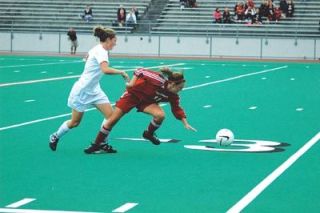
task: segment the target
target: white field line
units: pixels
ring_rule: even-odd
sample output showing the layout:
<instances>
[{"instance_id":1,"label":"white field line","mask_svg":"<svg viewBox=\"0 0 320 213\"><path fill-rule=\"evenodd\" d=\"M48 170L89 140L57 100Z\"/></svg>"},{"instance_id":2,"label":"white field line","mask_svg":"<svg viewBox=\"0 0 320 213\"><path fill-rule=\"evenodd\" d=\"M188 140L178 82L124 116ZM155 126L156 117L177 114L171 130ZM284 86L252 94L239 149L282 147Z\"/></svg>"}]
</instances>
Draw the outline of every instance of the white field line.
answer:
<instances>
[{"instance_id":1,"label":"white field line","mask_svg":"<svg viewBox=\"0 0 320 213\"><path fill-rule=\"evenodd\" d=\"M233 206L226 212L228 213L238 213L240 212L248 205L266 188L283 173L296 161L315 144L320 140L320 132L319 132L302 147L295 153L282 164L255 187L247 194Z\"/></svg>"},{"instance_id":2,"label":"white field line","mask_svg":"<svg viewBox=\"0 0 320 213\"><path fill-rule=\"evenodd\" d=\"M37 199L31 198L25 198L19 201L6 206L8 208L17 208L33 201Z\"/></svg>"},{"instance_id":3,"label":"white field line","mask_svg":"<svg viewBox=\"0 0 320 213\"><path fill-rule=\"evenodd\" d=\"M1 66L0 67L1 68L8 68L23 67L37 66L52 65L62 64L75 63L79 63L84 61L80 60L75 60L77 61L73 61L57 62L44 63L36 64L31 64L17 65Z\"/></svg>"},{"instance_id":4,"label":"white field line","mask_svg":"<svg viewBox=\"0 0 320 213\"><path fill-rule=\"evenodd\" d=\"M30 84L38 83L43 82L54 81L58 80L62 80L74 78L78 78L81 76L79 75L71 75L73 76L57 77L53 78L49 78L37 80L33 80L17 82L7 83L0 84L0 87L5 87L17 85ZM180 66L185 64L183 63L179 63L175 64L165 65L156 66L146 67L147 69L163 67L164 66L171 67L176 66ZM124 70L127 72L136 70L136 68L132 69L130 69Z\"/></svg>"},{"instance_id":5,"label":"white field line","mask_svg":"<svg viewBox=\"0 0 320 213\"><path fill-rule=\"evenodd\" d=\"M127 203L123 205L118 208L113 210L112 212L117 213L123 213L129 210L139 204L137 203Z\"/></svg>"},{"instance_id":6,"label":"white field line","mask_svg":"<svg viewBox=\"0 0 320 213\"><path fill-rule=\"evenodd\" d=\"M64 211L48 210L44 210L28 209L12 209L0 208L0 212L3 213L100 213L98 212L91 212L75 211Z\"/></svg>"},{"instance_id":7,"label":"white field line","mask_svg":"<svg viewBox=\"0 0 320 213\"><path fill-rule=\"evenodd\" d=\"M274 68L260 71L246 74L241 75L228 78L211 82L206 83L189 87L182 89L184 90L188 90L193 89L210 85L220 83L229 81L246 77L260 74L274 71L286 68L289 66L282 66L280 67Z\"/></svg>"},{"instance_id":8,"label":"white field line","mask_svg":"<svg viewBox=\"0 0 320 213\"><path fill-rule=\"evenodd\" d=\"M248 74L237 76L221 80L198 85L193 86L184 88L184 90L186 90L193 89L210 85L224 82L246 77L249 76L255 75L267 72L269 72L285 68L288 66L282 66L284 67L279 67L277 68L260 71ZM44 121L51 120L62 117L68 116L71 114L69 113L65 114L64 114L46 118L36 120L22 123L8 126L2 127L0 127L0 131L27 125Z\"/></svg>"}]
</instances>

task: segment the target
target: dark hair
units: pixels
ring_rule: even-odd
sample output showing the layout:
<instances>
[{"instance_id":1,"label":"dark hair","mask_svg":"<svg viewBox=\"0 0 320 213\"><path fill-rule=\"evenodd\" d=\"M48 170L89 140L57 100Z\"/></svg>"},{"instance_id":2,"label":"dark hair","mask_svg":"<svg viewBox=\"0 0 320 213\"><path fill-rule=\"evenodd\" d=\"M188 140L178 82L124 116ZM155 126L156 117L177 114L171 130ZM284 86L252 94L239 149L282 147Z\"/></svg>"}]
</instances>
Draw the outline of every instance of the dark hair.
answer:
<instances>
[{"instance_id":1,"label":"dark hair","mask_svg":"<svg viewBox=\"0 0 320 213\"><path fill-rule=\"evenodd\" d=\"M94 33L94 36L99 38L101 42L105 42L107 38L113 39L116 35L116 32L113 30L109 28L105 28L102 26L98 26L93 29Z\"/></svg>"},{"instance_id":2,"label":"dark hair","mask_svg":"<svg viewBox=\"0 0 320 213\"><path fill-rule=\"evenodd\" d=\"M176 83L174 84L179 84L183 82L185 82L184 76L182 72L175 72L171 71L168 67L164 67L160 69L160 72L167 77L169 81Z\"/></svg>"}]
</instances>

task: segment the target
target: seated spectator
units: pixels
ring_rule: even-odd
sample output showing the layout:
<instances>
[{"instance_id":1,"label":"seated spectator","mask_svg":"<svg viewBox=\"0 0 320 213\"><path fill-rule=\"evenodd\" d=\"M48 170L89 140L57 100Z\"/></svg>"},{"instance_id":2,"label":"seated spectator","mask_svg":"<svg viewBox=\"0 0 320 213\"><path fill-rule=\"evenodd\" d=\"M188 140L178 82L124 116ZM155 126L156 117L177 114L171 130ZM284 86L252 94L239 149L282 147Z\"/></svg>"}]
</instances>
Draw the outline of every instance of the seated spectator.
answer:
<instances>
[{"instance_id":1,"label":"seated spectator","mask_svg":"<svg viewBox=\"0 0 320 213\"><path fill-rule=\"evenodd\" d=\"M118 25L119 27L123 27L125 25L126 17L126 12L125 7L124 9L122 5L120 5L119 9L118 7L117 15L117 19Z\"/></svg>"},{"instance_id":2,"label":"seated spectator","mask_svg":"<svg viewBox=\"0 0 320 213\"><path fill-rule=\"evenodd\" d=\"M187 7L188 2L186 1L188 0L180 0L180 8L181 10L185 8L186 7Z\"/></svg>"},{"instance_id":3,"label":"seated spectator","mask_svg":"<svg viewBox=\"0 0 320 213\"><path fill-rule=\"evenodd\" d=\"M132 9L136 17L136 20L140 20L139 12L137 8L136 7L132 7Z\"/></svg>"},{"instance_id":4,"label":"seated spectator","mask_svg":"<svg viewBox=\"0 0 320 213\"><path fill-rule=\"evenodd\" d=\"M83 19L87 22L91 21L93 19L93 15L92 8L91 9L90 5L87 5L84 11L83 15L81 15L82 19Z\"/></svg>"},{"instance_id":5,"label":"seated spectator","mask_svg":"<svg viewBox=\"0 0 320 213\"><path fill-rule=\"evenodd\" d=\"M288 5L286 0L280 0L280 9L282 13L282 16L285 17L286 17L286 15L288 12Z\"/></svg>"},{"instance_id":6,"label":"seated spectator","mask_svg":"<svg viewBox=\"0 0 320 213\"><path fill-rule=\"evenodd\" d=\"M231 16L230 12L228 8L225 8L224 12L223 13L223 23L231 23L232 21L231 20Z\"/></svg>"},{"instance_id":7,"label":"seated spectator","mask_svg":"<svg viewBox=\"0 0 320 213\"><path fill-rule=\"evenodd\" d=\"M234 13L235 11L235 19L240 21L243 20L244 20L245 14L244 15L245 11L245 8L243 3L242 2L238 2L235 6Z\"/></svg>"},{"instance_id":8,"label":"seated spectator","mask_svg":"<svg viewBox=\"0 0 320 213\"><path fill-rule=\"evenodd\" d=\"M126 17L126 23L128 27L132 27L135 28L137 23L136 17L133 10L132 9Z\"/></svg>"},{"instance_id":9,"label":"seated spectator","mask_svg":"<svg viewBox=\"0 0 320 213\"><path fill-rule=\"evenodd\" d=\"M253 15L252 24L258 25L262 24L262 16L259 9L257 7L256 11L256 15L254 17Z\"/></svg>"},{"instance_id":10,"label":"seated spectator","mask_svg":"<svg viewBox=\"0 0 320 213\"><path fill-rule=\"evenodd\" d=\"M286 16L289 17L293 17L294 9L294 4L292 0L289 0L287 4L288 6L288 10Z\"/></svg>"},{"instance_id":11,"label":"seated spectator","mask_svg":"<svg viewBox=\"0 0 320 213\"><path fill-rule=\"evenodd\" d=\"M260 6L259 11L259 15L260 13L261 17L268 17L269 11L269 5L267 0L265 0Z\"/></svg>"},{"instance_id":12,"label":"seated spectator","mask_svg":"<svg viewBox=\"0 0 320 213\"><path fill-rule=\"evenodd\" d=\"M187 2L188 6L192 8L196 8L197 6L196 0L187 0Z\"/></svg>"},{"instance_id":13,"label":"seated spectator","mask_svg":"<svg viewBox=\"0 0 320 213\"><path fill-rule=\"evenodd\" d=\"M276 22L280 21L282 14L281 9L280 11L280 7L276 7L274 11L274 19Z\"/></svg>"},{"instance_id":14,"label":"seated spectator","mask_svg":"<svg viewBox=\"0 0 320 213\"><path fill-rule=\"evenodd\" d=\"M256 12L255 8L251 8L250 6L246 9L245 14L245 18L248 23L252 23L255 16L256 16Z\"/></svg>"},{"instance_id":15,"label":"seated spectator","mask_svg":"<svg viewBox=\"0 0 320 213\"><path fill-rule=\"evenodd\" d=\"M247 7L255 8L255 4L254 4L253 0L247 0L246 4L245 5L245 9L249 8Z\"/></svg>"},{"instance_id":16,"label":"seated spectator","mask_svg":"<svg viewBox=\"0 0 320 213\"><path fill-rule=\"evenodd\" d=\"M213 22L216 23L222 23L222 15L219 9L220 8L216 8L216 9L213 13Z\"/></svg>"},{"instance_id":17,"label":"seated spectator","mask_svg":"<svg viewBox=\"0 0 320 213\"><path fill-rule=\"evenodd\" d=\"M268 3L268 17L267 15L268 21L270 21L274 20L274 6L272 0L269 0Z\"/></svg>"}]
</instances>

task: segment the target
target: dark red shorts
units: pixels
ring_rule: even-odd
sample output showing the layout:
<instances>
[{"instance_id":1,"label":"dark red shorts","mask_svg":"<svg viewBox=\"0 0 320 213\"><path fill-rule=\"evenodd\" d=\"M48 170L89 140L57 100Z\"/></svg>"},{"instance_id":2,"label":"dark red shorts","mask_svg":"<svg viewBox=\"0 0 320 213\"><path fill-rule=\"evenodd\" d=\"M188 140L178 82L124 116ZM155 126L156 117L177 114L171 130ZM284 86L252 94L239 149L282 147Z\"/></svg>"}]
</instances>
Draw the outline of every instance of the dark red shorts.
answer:
<instances>
[{"instance_id":1,"label":"dark red shorts","mask_svg":"<svg viewBox=\"0 0 320 213\"><path fill-rule=\"evenodd\" d=\"M117 107L123 111L125 113L129 112L132 108L136 107L139 112L141 112L148 106L156 102L149 102L144 100L133 94L126 91L116 103L116 107Z\"/></svg>"}]
</instances>

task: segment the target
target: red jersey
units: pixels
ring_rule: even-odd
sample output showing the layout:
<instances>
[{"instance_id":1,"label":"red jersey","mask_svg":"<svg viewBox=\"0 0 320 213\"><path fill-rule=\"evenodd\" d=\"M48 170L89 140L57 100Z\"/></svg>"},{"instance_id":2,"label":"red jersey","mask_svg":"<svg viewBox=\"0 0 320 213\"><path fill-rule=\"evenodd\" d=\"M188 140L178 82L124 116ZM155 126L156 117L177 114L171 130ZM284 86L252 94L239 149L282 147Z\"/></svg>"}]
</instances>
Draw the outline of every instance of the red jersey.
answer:
<instances>
[{"instance_id":1,"label":"red jersey","mask_svg":"<svg viewBox=\"0 0 320 213\"><path fill-rule=\"evenodd\" d=\"M181 119L186 117L184 110L180 106L180 97L176 94L170 92L166 89L167 83L167 79L160 73L154 71L141 68L136 70L134 74L137 78L135 84L131 87L127 89L127 95L131 95L135 98L131 98L134 102L135 108L136 106L140 112L147 106L154 103L165 102L169 102L171 106L171 110L174 115L177 119ZM124 110L126 104L122 101L122 103L116 105ZM128 106L132 106L132 101ZM125 102L129 102L129 99L125 101ZM128 111L127 108L123 111ZM123 95L126 96L126 93ZM118 101L121 102L121 99Z\"/></svg>"}]
</instances>

